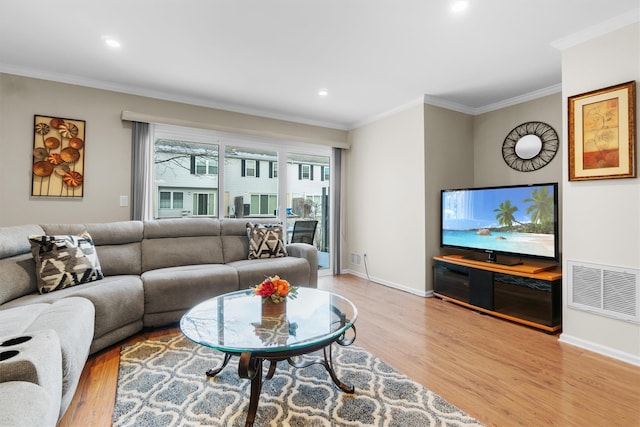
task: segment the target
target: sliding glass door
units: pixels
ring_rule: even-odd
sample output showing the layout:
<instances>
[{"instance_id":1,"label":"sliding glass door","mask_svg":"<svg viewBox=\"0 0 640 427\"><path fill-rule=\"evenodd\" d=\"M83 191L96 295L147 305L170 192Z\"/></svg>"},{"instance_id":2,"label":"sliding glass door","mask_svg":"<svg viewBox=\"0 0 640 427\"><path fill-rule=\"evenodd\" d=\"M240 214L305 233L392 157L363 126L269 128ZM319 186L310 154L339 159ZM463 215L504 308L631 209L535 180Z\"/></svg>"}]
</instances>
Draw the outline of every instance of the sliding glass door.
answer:
<instances>
[{"instance_id":1,"label":"sliding glass door","mask_svg":"<svg viewBox=\"0 0 640 427\"><path fill-rule=\"evenodd\" d=\"M330 265L330 243L329 234L330 228L329 224L330 212L329 200L330 180L330 157L299 152L288 152L287 157L287 227L290 231L289 238L294 238L293 233L296 222L302 221L315 227L312 243L316 246L319 252L319 263L320 269L328 269Z\"/></svg>"},{"instance_id":2,"label":"sliding glass door","mask_svg":"<svg viewBox=\"0 0 640 427\"><path fill-rule=\"evenodd\" d=\"M280 218L287 229L286 238L288 242L295 240L294 230L298 221L306 221L305 225L315 225L315 231L310 242L318 249L321 272L330 273L331 262L330 219L331 148L299 143L261 139L201 130L159 125L154 126L154 189L151 202L155 218L164 218L198 216L226 218Z\"/></svg>"}]
</instances>

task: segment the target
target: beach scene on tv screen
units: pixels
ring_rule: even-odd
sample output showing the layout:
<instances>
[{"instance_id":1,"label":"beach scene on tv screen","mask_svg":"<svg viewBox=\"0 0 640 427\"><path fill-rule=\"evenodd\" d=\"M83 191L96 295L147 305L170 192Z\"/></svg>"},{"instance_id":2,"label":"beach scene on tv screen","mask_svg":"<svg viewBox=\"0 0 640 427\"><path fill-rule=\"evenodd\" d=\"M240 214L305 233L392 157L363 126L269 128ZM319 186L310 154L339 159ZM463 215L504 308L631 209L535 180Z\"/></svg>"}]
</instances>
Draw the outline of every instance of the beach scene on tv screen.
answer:
<instances>
[{"instance_id":1,"label":"beach scene on tv screen","mask_svg":"<svg viewBox=\"0 0 640 427\"><path fill-rule=\"evenodd\" d=\"M444 245L536 256L555 257L555 224L554 185L545 186L515 187L468 190L455 190L443 192L442 209L442 241Z\"/></svg>"}]
</instances>

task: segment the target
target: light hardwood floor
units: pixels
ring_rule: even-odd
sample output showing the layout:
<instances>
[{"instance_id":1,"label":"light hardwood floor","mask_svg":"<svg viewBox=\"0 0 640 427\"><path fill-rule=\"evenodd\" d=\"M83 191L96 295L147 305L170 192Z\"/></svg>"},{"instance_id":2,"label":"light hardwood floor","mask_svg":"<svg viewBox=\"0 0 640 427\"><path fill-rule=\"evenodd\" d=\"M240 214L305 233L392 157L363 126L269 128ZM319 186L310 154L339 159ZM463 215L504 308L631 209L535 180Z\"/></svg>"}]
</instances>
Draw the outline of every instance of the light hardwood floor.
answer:
<instances>
[{"instance_id":1,"label":"light hardwood floor","mask_svg":"<svg viewBox=\"0 0 640 427\"><path fill-rule=\"evenodd\" d=\"M335 277L321 277L318 288L334 291L350 299L358 308L356 344L367 350L488 426L640 426L640 368L558 342L558 337L492 317L433 298L422 298L349 275ZM58 426L109 426L114 405L119 357L119 344L88 358L74 400ZM144 332L124 342L129 343L149 338L179 333L179 329L172 328Z\"/></svg>"}]
</instances>

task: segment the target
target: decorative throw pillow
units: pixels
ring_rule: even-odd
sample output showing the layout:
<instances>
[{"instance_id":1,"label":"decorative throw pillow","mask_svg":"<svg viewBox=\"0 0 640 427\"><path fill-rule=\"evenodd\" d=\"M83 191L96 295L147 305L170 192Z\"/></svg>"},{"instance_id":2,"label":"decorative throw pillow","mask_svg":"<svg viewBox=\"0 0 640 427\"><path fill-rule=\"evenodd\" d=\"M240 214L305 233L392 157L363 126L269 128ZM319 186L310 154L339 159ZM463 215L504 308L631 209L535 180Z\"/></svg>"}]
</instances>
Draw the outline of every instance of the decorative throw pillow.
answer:
<instances>
[{"instance_id":1,"label":"decorative throw pillow","mask_svg":"<svg viewBox=\"0 0 640 427\"><path fill-rule=\"evenodd\" d=\"M103 276L93 241L88 231L78 236L70 235L56 235L52 236L40 235L29 236L33 256L36 263L36 270L38 281L38 288L41 294L93 281L100 280Z\"/></svg>"},{"instance_id":2,"label":"decorative throw pillow","mask_svg":"<svg viewBox=\"0 0 640 427\"><path fill-rule=\"evenodd\" d=\"M249 259L256 259L282 257L286 257L287 255L283 240L283 228L281 223L277 224L254 224L250 222L247 225L247 232L249 240Z\"/></svg>"}]
</instances>

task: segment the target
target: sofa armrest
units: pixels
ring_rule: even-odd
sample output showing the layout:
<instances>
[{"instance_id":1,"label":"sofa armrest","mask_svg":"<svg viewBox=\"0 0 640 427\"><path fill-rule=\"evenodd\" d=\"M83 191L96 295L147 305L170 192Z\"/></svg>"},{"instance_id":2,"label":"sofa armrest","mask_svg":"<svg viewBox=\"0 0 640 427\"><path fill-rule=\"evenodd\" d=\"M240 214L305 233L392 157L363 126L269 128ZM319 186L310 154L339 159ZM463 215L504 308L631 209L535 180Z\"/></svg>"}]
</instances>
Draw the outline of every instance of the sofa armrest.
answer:
<instances>
[{"instance_id":1,"label":"sofa armrest","mask_svg":"<svg viewBox=\"0 0 640 427\"><path fill-rule=\"evenodd\" d=\"M310 269L309 286L315 288L317 287L318 269L318 256L317 249L312 245L304 243L293 243L286 245L287 255L305 259L309 262Z\"/></svg>"},{"instance_id":2,"label":"sofa armrest","mask_svg":"<svg viewBox=\"0 0 640 427\"><path fill-rule=\"evenodd\" d=\"M44 388L31 382L21 381L9 381L0 383L0 407L3 409L0 412L0 426L25 427L55 427L58 419L58 412L50 409L55 407L55 401Z\"/></svg>"},{"instance_id":3,"label":"sofa armrest","mask_svg":"<svg viewBox=\"0 0 640 427\"><path fill-rule=\"evenodd\" d=\"M25 382L35 384L43 389L48 397L47 401L39 403L44 406L43 410L47 415L46 420L57 421L60 409L62 386L62 365L60 343L57 334L50 329L10 336L0 336L0 384L12 382L19 384ZM14 386L3 385L3 393L13 390ZM46 421L45 425L51 425L50 421ZM22 385L17 387L26 387Z\"/></svg>"}]
</instances>

